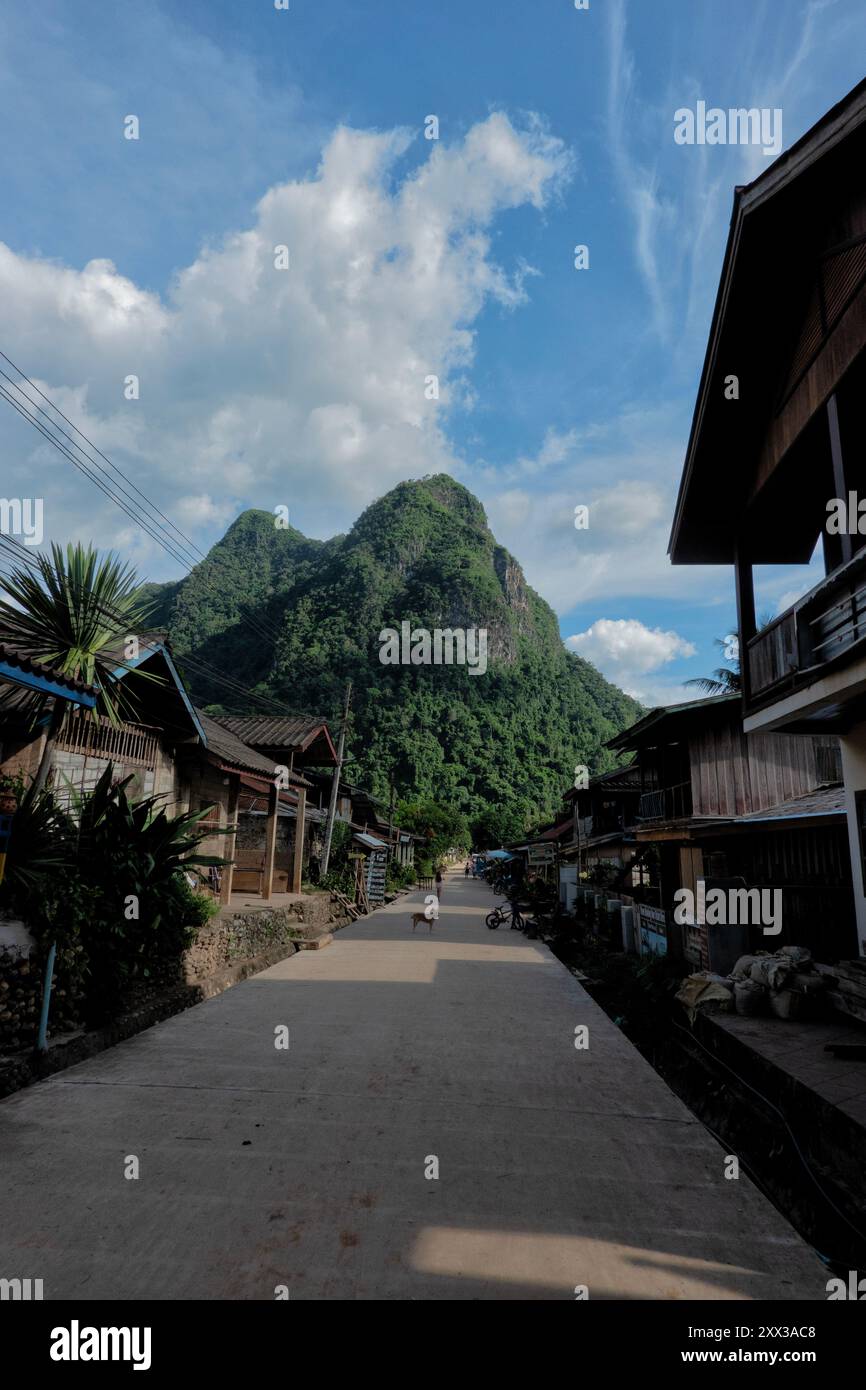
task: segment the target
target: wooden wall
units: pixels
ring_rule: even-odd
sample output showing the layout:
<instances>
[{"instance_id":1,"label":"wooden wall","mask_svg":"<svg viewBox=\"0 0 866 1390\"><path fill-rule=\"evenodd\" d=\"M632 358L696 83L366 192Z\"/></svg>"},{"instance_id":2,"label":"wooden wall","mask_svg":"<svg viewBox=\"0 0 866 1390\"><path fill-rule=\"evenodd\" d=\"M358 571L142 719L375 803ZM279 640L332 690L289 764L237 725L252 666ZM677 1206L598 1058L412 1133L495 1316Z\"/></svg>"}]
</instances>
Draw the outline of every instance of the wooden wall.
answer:
<instances>
[{"instance_id":1,"label":"wooden wall","mask_svg":"<svg viewBox=\"0 0 866 1390\"><path fill-rule=\"evenodd\" d=\"M782 889L782 931L779 936L765 937L758 928L752 932L751 948L774 951L786 943L807 946L820 961L848 958L857 953L857 935L846 825L800 828L796 822L775 830L708 838L702 843L706 860L720 877L742 877L748 886Z\"/></svg>"},{"instance_id":2,"label":"wooden wall","mask_svg":"<svg viewBox=\"0 0 866 1390\"><path fill-rule=\"evenodd\" d=\"M835 742L826 736L792 735L777 733L744 734L738 717L723 725L694 732L690 740L690 753L693 811L694 816L736 816L764 810L815 789L819 784L815 745Z\"/></svg>"}]
</instances>

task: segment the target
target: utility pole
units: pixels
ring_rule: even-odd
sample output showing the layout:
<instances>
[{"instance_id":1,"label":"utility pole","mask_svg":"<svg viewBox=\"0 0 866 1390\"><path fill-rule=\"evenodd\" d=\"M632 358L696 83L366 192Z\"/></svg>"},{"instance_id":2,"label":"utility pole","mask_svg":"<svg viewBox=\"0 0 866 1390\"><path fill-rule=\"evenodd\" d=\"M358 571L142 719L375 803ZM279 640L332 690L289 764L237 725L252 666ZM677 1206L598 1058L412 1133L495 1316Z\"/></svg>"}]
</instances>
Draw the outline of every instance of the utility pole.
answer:
<instances>
[{"instance_id":1,"label":"utility pole","mask_svg":"<svg viewBox=\"0 0 866 1390\"><path fill-rule=\"evenodd\" d=\"M394 774L392 769L390 780L389 824L389 853L394 839L394 827L395 787ZM396 844L395 842L391 856L392 860L398 858Z\"/></svg>"},{"instance_id":2,"label":"utility pole","mask_svg":"<svg viewBox=\"0 0 866 1390\"><path fill-rule=\"evenodd\" d=\"M343 763L345 744L351 697L351 680L346 685L345 704L338 744L337 761L333 776L328 815L326 825L325 840L321 864L321 878L325 876L328 871L333 829L336 813L340 777Z\"/></svg>"}]
</instances>

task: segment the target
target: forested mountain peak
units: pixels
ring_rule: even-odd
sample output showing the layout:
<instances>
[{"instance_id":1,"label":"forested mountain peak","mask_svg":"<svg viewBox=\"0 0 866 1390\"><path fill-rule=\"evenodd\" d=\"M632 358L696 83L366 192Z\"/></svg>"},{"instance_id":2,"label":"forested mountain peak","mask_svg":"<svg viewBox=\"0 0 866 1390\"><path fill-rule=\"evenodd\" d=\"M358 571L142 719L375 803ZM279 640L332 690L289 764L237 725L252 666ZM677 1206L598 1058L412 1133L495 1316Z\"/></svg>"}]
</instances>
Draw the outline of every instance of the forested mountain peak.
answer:
<instances>
[{"instance_id":1,"label":"forested mountain peak","mask_svg":"<svg viewBox=\"0 0 866 1390\"><path fill-rule=\"evenodd\" d=\"M479 500L447 474L402 483L366 508L347 534L325 542L309 539L263 510L241 513L202 563L178 584L152 591L157 601L154 623L168 630L181 663L185 653L295 710L313 710L336 721L347 678L353 682L352 777L386 799L393 781L397 797L428 794L473 813L490 804L512 806L525 822L554 813L578 762L600 771L614 764L603 743L637 716L640 708L587 663L565 651L554 612L526 582L518 561L496 541ZM473 676L465 665L383 665L381 633L407 623L413 629L484 629L487 634L488 669ZM231 712L250 713L253 703L190 669L185 672L200 702Z\"/></svg>"}]
</instances>

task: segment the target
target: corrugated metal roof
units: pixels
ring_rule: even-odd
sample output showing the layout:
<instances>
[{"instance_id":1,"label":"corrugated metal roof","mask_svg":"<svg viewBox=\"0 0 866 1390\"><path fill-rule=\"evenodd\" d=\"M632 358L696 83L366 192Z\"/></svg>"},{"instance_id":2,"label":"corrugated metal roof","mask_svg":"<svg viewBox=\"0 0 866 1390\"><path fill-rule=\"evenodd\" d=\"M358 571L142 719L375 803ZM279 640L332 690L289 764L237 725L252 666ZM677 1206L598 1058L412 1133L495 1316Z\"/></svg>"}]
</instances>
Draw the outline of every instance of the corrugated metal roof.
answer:
<instances>
[{"instance_id":1,"label":"corrugated metal roof","mask_svg":"<svg viewBox=\"0 0 866 1390\"><path fill-rule=\"evenodd\" d=\"M733 717L733 706L742 702L742 695L734 692L709 696L670 706L653 708L643 717L608 741L604 746L614 750L629 750L637 746L645 734L652 732L661 732L660 726L666 722L675 724L681 718L684 722L697 711L704 711L709 717L722 710L722 718L728 706Z\"/></svg>"},{"instance_id":2,"label":"corrugated metal roof","mask_svg":"<svg viewBox=\"0 0 866 1390\"><path fill-rule=\"evenodd\" d=\"M363 832L356 832L353 838L369 848L378 849L387 849L387 845L383 842L370 835Z\"/></svg>"},{"instance_id":3,"label":"corrugated metal roof","mask_svg":"<svg viewBox=\"0 0 866 1390\"><path fill-rule=\"evenodd\" d=\"M205 733L208 752L230 766L248 771L264 773L271 780L274 776L275 770L272 762L248 746L237 736L200 710L195 710Z\"/></svg>"},{"instance_id":4,"label":"corrugated metal roof","mask_svg":"<svg viewBox=\"0 0 866 1390\"><path fill-rule=\"evenodd\" d=\"M323 730L330 737L326 720L318 716L301 715L285 716L270 716L251 715L247 716L219 716L218 722L226 729L235 734L246 743L255 747L280 747L303 749Z\"/></svg>"},{"instance_id":5,"label":"corrugated metal roof","mask_svg":"<svg viewBox=\"0 0 866 1390\"><path fill-rule=\"evenodd\" d=\"M0 644L0 660L26 675L31 675L64 688L72 694L79 694L95 698L96 693L93 688L84 682L64 674L55 668L30 658L5 644Z\"/></svg>"},{"instance_id":6,"label":"corrugated metal roof","mask_svg":"<svg viewBox=\"0 0 866 1390\"><path fill-rule=\"evenodd\" d=\"M573 816L554 825L540 832L528 843L531 844L549 841L554 841L573 829Z\"/></svg>"},{"instance_id":7,"label":"corrugated metal roof","mask_svg":"<svg viewBox=\"0 0 866 1390\"><path fill-rule=\"evenodd\" d=\"M640 763L635 760L625 767L618 768L590 779L590 789L600 787L606 790L619 791L625 791L640 790L641 782Z\"/></svg>"},{"instance_id":8,"label":"corrugated metal roof","mask_svg":"<svg viewBox=\"0 0 866 1390\"><path fill-rule=\"evenodd\" d=\"M844 788L839 786L818 789L791 799L768 809L747 814L736 818L735 824L752 823L766 821L787 821L795 819L816 816L844 815L846 810Z\"/></svg>"}]
</instances>

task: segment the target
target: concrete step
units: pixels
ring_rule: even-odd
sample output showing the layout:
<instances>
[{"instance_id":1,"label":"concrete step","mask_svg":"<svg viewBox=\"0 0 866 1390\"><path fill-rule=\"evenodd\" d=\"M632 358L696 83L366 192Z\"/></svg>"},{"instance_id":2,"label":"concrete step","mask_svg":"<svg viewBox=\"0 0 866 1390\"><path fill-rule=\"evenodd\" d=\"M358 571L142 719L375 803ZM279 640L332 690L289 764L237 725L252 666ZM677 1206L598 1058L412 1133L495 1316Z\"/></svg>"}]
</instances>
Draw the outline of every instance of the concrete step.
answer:
<instances>
[{"instance_id":1,"label":"concrete step","mask_svg":"<svg viewBox=\"0 0 866 1390\"><path fill-rule=\"evenodd\" d=\"M333 941L333 934L329 932L317 936L304 939L297 940L296 944L299 950L318 950L330 945Z\"/></svg>"}]
</instances>

